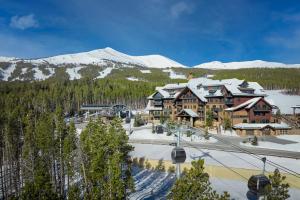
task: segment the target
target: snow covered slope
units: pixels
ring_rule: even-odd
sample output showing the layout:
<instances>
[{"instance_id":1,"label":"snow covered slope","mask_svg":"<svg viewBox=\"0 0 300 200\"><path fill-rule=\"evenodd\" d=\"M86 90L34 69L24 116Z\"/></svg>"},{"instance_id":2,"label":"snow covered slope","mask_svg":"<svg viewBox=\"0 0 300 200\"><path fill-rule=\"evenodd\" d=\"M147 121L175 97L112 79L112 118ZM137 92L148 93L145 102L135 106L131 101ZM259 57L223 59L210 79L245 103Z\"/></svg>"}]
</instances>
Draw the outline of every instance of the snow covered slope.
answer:
<instances>
[{"instance_id":1,"label":"snow covered slope","mask_svg":"<svg viewBox=\"0 0 300 200\"><path fill-rule=\"evenodd\" d=\"M6 57L0 56L0 62L10 62L17 59L18 58L12 57Z\"/></svg>"},{"instance_id":2,"label":"snow covered slope","mask_svg":"<svg viewBox=\"0 0 300 200\"><path fill-rule=\"evenodd\" d=\"M130 56L135 60L139 61L142 63L146 66L153 68L160 68L177 67L186 67L181 64L166 57L159 55L148 55L146 56Z\"/></svg>"},{"instance_id":3,"label":"snow covered slope","mask_svg":"<svg viewBox=\"0 0 300 200\"><path fill-rule=\"evenodd\" d=\"M232 69L251 68L300 68L300 64L287 64L275 62L270 62L259 60L254 60L254 61L234 62L223 63L218 61L209 62L194 66L194 68L213 69L217 70L218 69Z\"/></svg>"},{"instance_id":4,"label":"snow covered slope","mask_svg":"<svg viewBox=\"0 0 300 200\"><path fill-rule=\"evenodd\" d=\"M184 67L183 65L170 59L160 55L133 56L128 55L115 50L109 47L86 52L71 54L60 55L46 58L27 60L25 61L37 64L47 63L56 65L63 64L96 64L98 65L105 64L106 61L110 61L127 64L131 64L140 66L145 67L159 68L176 67Z\"/></svg>"},{"instance_id":5,"label":"snow covered slope","mask_svg":"<svg viewBox=\"0 0 300 200\"><path fill-rule=\"evenodd\" d=\"M142 63L137 61L133 59L129 56L120 52L117 51L111 48L107 47L108 48L94 50L92 51L79 53L71 54L60 55L52 57L38 59L36 60L32 60L32 62L37 63L41 63L46 62L57 65L58 64L101 64L106 60L130 64L136 64L143 65Z\"/></svg>"}]
</instances>

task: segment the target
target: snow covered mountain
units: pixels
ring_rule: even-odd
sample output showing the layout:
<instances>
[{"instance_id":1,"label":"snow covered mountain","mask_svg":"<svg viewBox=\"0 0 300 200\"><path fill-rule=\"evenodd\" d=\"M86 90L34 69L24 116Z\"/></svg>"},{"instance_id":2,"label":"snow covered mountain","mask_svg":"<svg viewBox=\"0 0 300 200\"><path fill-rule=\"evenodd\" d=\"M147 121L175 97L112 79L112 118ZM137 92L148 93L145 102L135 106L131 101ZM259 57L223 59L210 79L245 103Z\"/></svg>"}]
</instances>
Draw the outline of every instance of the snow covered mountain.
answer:
<instances>
[{"instance_id":1,"label":"snow covered mountain","mask_svg":"<svg viewBox=\"0 0 300 200\"><path fill-rule=\"evenodd\" d=\"M276 62L270 62L259 60L255 60L253 61L233 62L224 63L217 61L210 62L204 63L194 66L194 68L211 69L217 70L220 69L233 69L252 68L300 68L300 64L287 64Z\"/></svg>"},{"instance_id":2,"label":"snow covered mountain","mask_svg":"<svg viewBox=\"0 0 300 200\"><path fill-rule=\"evenodd\" d=\"M74 80L87 77L100 79L109 76L123 77L129 80L152 81L153 77L158 77L161 79L186 79L188 74L192 68L203 69L230 69L253 68L300 68L300 64L288 64L273 62L268 62L259 60L240 62L232 62L224 63L217 61L205 63L189 68L175 61L160 55L156 55L134 56L125 54L108 47L107 48L84 52L71 54L67 54L50 57L35 59L24 59L12 57L0 57L0 81L13 81L18 80L22 81L43 80L50 78L58 78ZM115 75L119 73L121 74L119 76Z\"/></svg>"},{"instance_id":3,"label":"snow covered mountain","mask_svg":"<svg viewBox=\"0 0 300 200\"><path fill-rule=\"evenodd\" d=\"M0 56L0 62L10 62L14 60L17 60L19 58L11 57L6 57Z\"/></svg>"},{"instance_id":4,"label":"snow covered mountain","mask_svg":"<svg viewBox=\"0 0 300 200\"><path fill-rule=\"evenodd\" d=\"M86 52L71 54L60 55L46 58L34 59L24 61L29 62L36 64L41 64L45 63L57 65L62 64L91 64L102 65L106 63L106 61L111 61L120 63L136 65L144 67L156 68L179 67L184 67L183 65L170 59L160 55L133 56L128 55L115 50L111 48L107 47L107 48L90 51Z\"/></svg>"}]
</instances>

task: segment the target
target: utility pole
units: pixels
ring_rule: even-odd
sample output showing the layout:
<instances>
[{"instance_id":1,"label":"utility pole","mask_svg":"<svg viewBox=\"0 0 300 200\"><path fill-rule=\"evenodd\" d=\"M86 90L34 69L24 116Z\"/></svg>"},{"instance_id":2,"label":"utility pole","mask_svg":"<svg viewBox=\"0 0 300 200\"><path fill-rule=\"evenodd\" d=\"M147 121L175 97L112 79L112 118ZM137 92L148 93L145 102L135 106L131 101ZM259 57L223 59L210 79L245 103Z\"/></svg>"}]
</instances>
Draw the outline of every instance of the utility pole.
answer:
<instances>
[{"instance_id":1,"label":"utility pole","mask_svg":"<svg viewBox=\"0 0 300 200\"><path fill-rule=\"evenodd\" d=\"M180 127L181 129L180 124L177 129L177 134L178 132L177 137L177 147L180 147L180 138L181 132ZM180 177L181 172L180 167L180 163L176 163L176 176L178 180Z\"/></svg>"}]
</instances>

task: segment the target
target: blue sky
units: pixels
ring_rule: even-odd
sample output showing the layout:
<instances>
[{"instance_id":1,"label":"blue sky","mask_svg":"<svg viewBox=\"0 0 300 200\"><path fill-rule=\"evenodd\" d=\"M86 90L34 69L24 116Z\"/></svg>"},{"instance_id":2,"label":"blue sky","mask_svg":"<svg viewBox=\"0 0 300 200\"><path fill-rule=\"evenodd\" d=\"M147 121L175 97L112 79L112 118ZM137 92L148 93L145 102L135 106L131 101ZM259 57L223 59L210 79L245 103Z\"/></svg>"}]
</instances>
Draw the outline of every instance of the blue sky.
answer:
<instances>
[{"instance_id":1,"label":"blue sky","mask_svg":"<svg viewBox=\"0 0 300 200\"><path fill-rule=\"evenodd\" d=\"M0 55L33 58L85 51L107 47L111 47L122 52L132 55L161 54L189 66L216 60L227 62L260 59L270 61L276 61L288 63L300 63L300 1L294 0L284 1L272 0L268 1L258 0L168 0L87 0L0 0Z\"/></svg>"}]
</instances>

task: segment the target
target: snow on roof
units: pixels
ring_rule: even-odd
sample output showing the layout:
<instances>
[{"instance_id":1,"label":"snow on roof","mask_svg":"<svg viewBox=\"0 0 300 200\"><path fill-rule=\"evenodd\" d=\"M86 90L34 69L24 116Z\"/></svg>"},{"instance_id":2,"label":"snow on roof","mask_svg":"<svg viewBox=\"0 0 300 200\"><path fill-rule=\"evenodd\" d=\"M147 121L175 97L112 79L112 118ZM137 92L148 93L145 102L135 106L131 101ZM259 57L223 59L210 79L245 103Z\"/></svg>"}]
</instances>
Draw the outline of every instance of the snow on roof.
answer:
<instances>
[{"instance_id":1,"label":"snow on roof","mask_svg":"<svg viewBox=\"0 0 300 200\"><path fill-rule=\"evenodd\" d=\"M261 97L255 97L257 98L253 98L237 106L225 109L225 111L235 111L241 108L245 108L244 107L248 109L252 107L254 105L261 99L263 98Z\"/></svg>"},{"instance_id":2,"label":"snow on roof","mask_svg":"<svg viewBox=\"0 0 300 200\"><path fill-rule=\"evenodd\" d=\"M175 84L167 84L162 88L165 89L178 89L183 88L187 86L187 83L179 83Z\"/></svg>"},{"instance_id":3,"label":"snow on roof","mask_svg":"<svg viewBox=\"0 0 300 200\"><path fill-rule=\"evenodd\" d=\"M205 98L203 92L204 94L204 89L202 88L199 90L196 89L198 88L188 87L201 101L206 102L207 102L207 99Z\"/></svg>"},{"instance_id":4,"label":"snow on roof","mask_svg":"<svg viewBox=\"0 0 300 200\"><path fill-rule=\"evenodd\" d=\"M191 87L195 87L195 89L198 85L207 86L225 86L227 90L231 92L234 95L253 95L253 94L246 93L242 91L239 89L241 84L245 81L244 80L240 80L235 78L231 79L215 80L210 79L201 77L202 78L198 78L192 79L188 82L188 86ZM262 87L256 82L247 82L248 84L248 89L253 89L254 91L254 95L261 95L263 96L266 94L265 93Z\"/></svg>"},{"instance_id":5,"label":"snow on roof","mask_svg":"<svg viewBox=\"0 0 300 200\"><path fill-rule=\"evenodd\" d=\"M183 109L179 114L183 112L186 112L189 116L194 117L199 117L198 114L193 111L194 110L188 109Z\"/></svg>"},{"instance_id":6,"label":"snow on roof","mask_svg":"<svg viewBox=\"0 0 300 200\"><path fill-rule=\"evenodd\" d=\"M281 122L283 123L243 123L237 124L232 127L235 129L262 129L269 126L270 127L276 129L290 129L291 127L287 125L288 124Z\"/></svg>"},{"instance_id":7,"label":"snow on roof","mask_svg":"<svg viewBox=\"0 0 300 200\"><path fill-rule=\"evenodd\" d=\"M262 99L267 103L271 105L273 108L274 104L273 106L272 102L268 101L269 100L262 98L264 97L257 97L253 98L237 106L225 109L225 111L235 111L245 107L247 109L249 109L255 105L258 101Z\"/></svg>"},{"instance_id":8,"label":"snow on roof","mask_svg":"<svg viewBox=\"0 0 300 200\"><path fill-rule=\"evenodd\" d=\"M200 77L202 78L196 78L192 79L187 83L168 84L162 87L156 87L156 91L158 91L163 97L164 98L176 98L180 92L176 91L174 95L174 91L170 92L169 90L176 90L182 89L186 87L188 87L201 101L206 102L207 102L207 97L221 97L223 96L222 92L222 88L217 86L225 86L229 92L230 91L233 95L258 96L256 95L262 96L266 96L263 89L258 83L254 82L247 82L248 84L248 89L253 89L255 94L251 94L243 92L239 89L241 84L245 82L244 80L240 80L235 78L231 79L216 80ZM209 90L205 87L208 86L214 86L218 87L213 91L214 90ZM155 93L148 97L148 98L152 98Z\"/></svg>"}]
</instances>

